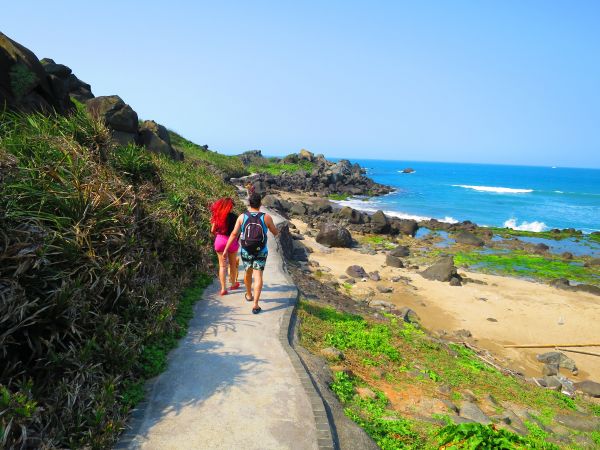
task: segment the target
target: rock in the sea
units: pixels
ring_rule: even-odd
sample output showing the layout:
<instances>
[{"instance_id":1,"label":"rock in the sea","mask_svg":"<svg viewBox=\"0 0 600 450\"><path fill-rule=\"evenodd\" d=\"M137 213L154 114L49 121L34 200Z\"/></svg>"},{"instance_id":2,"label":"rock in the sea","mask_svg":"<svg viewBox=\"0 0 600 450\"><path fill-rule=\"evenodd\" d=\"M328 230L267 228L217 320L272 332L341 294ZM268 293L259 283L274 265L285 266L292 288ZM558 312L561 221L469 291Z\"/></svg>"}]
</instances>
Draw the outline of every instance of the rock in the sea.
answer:
<instances>
[{"instance_id":1,"label":"rock in the sea","mask_svg":"<svg viewBox=\"0 0 600 450\"><path fill-rule=\"evenodd\" d=\"M409 247L400 245L389 251L389 255L396 257L406 257L410 255Z\"/></svg>"},{"instance_id":2,"label":"rock in the sea","mask_svg":"<svg viewBox=\"0 0 600 450\"><path fill-rule=\"evenodd\" d=\"M475 422L483 424L488 424L492 422L489 418L475 403L467 401L463 401L460 408L460 416L474 421Z\"/></svg>"},{"instance_id":3,"label":"rock in the sea","mask_svg":"<svg viewBox=\"0 0 600 450\"><path fill-rule=\"evenodd\" d=\"M567 370L576 371L577 369L575 361L560 352L548 352L541 354L537 355L537 360L546 364L551 364L556 365Z\"/></svg>"},{"instance_id":4,"label":"rock in the sea","mask_svg":"<svg viewBox=\"0 0 600 450\"><path fill-rule=\"evenodd\" d=\"M588 380L580 382L574 384L575 389L593 397L600 397L600 383L594 381Z\"/></svg>"},{"instance_id":5,"label":"rock in the sea","mask_svg":"<svg viewBox=\"0 0 600 450\"><path fill-rule=\"evenodd\" d=\"M484 241L480 238L472 233L468 231L460 231L453 236L457 243L476 246L484 246Z\"/></svg>"},{"instance_id":6,"label":"rock in the sea","mask_svg":"<svg viewBox=\"0 0 600 450\"><path fill-rule=\"evenodd\" d=\"M377 210L371 217L371 228L372 232L377 234L381 234L389 232L390 228L389 220L385 214L381 210Z\"/></svg>"},{"instance_id":7,"label":"rock in the sea","mask_svg":"<svg viewBox=\"0 0 600 450\"><path fill-rule=\"evenodd\" d=\"M416 171L412 168L409 167L407 168L402 169L401 173L412 173Z\"/></svg>"},{"instance_id":8,"label":"rock in the sea","mask_svg":"<svg viewBox=\"0 0 600 450\"><path fill-rule=\"evenodd\" d=\"M365 270L362 266L356 265L351 265L353 266L349 266L346 270L346 274L351 277L354 278L364 278L368 276L367 272Z\"/></svg>"},{"instance_id":9,"label":"rock in the sea","mask_svg":"<svg viewBox=\"0 0 600 450\"><path fill-rule=\"evenodd\" d=\"M347 248L352 246L352 238L350 232L345 228L331 222L326 222L321 225L319 232L315 238L318 243L332 247L343 247Z\"/></svg>"},{"instance_id":10,"label":"rock in the sea","mask_svg":"<svg viewBox=\"0 0 600 450\"><path fill-rule=\"evenodd\" d=\"M405 266L404 265L401 259L388 253L386 256L386 260L385 262L386 266L398 268L402 268Z\"/></svg>"},{"instance_id":11,"label":"rock in the sea","mask_svg":"<svg viewBox=\"0 0 600 450\"><path fill-rule=\"evenodd\" d=\"M344 359L344 355L342 351L334 347L328 347L321 350L321 353L325 358L333 360L342 360Z\"/></svg>"},{"instance_id":12,"label":"rock in the sea","mask_svg":"<svg viewBox=\"0 0 600 450\"><path fill-rule=\"evenodd\" d=\"M454 261L452 256L447 256L441 258L428 268L421 272L421 275L425 278L431 280L446 282L450 281L453 278L458 278L460 281L461 277L457 274L457 270L454 265Z\"/></svg>"},{"instance_id":13,"label":"rock in the sea","mask_svg":"<svg viewBox=\"0 0 600 450\"><path fill-rule=\"evenodd\" d=\"M139 129L141 143L147 150L156 153L163 154L174 160L183 160L183 154L172 147L169 134L165 127L151 120L146 120L141 125Z\"/></svg>"},{"instance_id":14,"label":"rock in the sea","mask_svg":"<svg viewBox=\"0 0 600 450\"><path fill-rule=\"evenodd\" d=\"M534 252L540 254L542 254L548 251L550 248L549 246L543 243L539 243L534 246Z\"/></svg>"}]
</instances>

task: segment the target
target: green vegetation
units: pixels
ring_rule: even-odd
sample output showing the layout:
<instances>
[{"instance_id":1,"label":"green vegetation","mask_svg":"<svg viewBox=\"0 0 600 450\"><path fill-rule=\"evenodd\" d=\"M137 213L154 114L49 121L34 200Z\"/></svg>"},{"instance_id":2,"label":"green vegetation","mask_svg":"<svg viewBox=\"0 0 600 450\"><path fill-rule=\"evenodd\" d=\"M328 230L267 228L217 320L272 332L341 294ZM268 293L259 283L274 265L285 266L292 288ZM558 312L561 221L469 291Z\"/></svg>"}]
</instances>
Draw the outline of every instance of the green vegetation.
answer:
<instances>
[{"instance_id":1,"label":"green vegetation","mask_svg":"<svg viewBox=\"0 0 600 450\"><path fill-rule=\"evenodd\" d=\"M273 175L279 175L285 172L290 173L296 172L300 170L311 172L313 169L314 164L308 161L301 161L294 163L290 163L278 162L270 160L266 160L264 164L254 164L249 166L248 169L251 173L267 173Z\"/></svg>"},{"instance_id":2,"label":"green vegetation","mask_svg":"<svg viewBox=\"0 0 600 450\"><path fill-rule=\"evenodd\" d=\"M556 232L552 231L542 231L538 232L522 230L516 230L511 228L491 227L485 227L489 230L498 235L505 238L514 237L535 237L556 240L560 240L573 237L577 238L581 238L585 235L580 231L561 230Z\"/></svg>"},{"instance_id":3,"label":"green vegetation","mask_svg":"<svg viewBox=\"0 0 600 450\"><path fill-rule=\"evenodd\" d=\"M188 140L171 130L169 130L169 135L173 146L184 153L185 157L191 160L200 161L207 163L211 170L218 169L226 179L241 177L249 174L238 157L225 155L209 150L207 146L201 146Z\"/></svg>"},{"instance_id":4,"label":"green vegetation","mask_svg":"<svg viewBox=\"0 0 600 450\"><path fill-rule=\"evenodd\" d=\"M483 272L490 272L508 275L523 276L540 279L548 279L565 278L581 282L596 283L600 282L600 269L592 267L583 267L581 260L565 261L558 257L550 257L528 254L522 251L515 250L508 253L499 253L493 254L476 251L456 253L454 258L457 266L470 267Z\"/></svg>"},{"instance_id":5,"label":"green vegetation","mask_svg":"<svg viewBox=\"0 0 600 450\"><path fill-rule=\"evenodd\" d=\"M530 433L525 437L497 427L475 424L451 425L449 415L454 413L448 409L448 414L415 409L414 405L435 403L441 400L460 402L467 389L481 399L494 399L487 402L488 414L493 415L502 411L501 403L537 411L537 420L548 425L557 413L567 413L575 408L591 411L594 406L580 399L571 399L558 392L541 389L522 380L505 374L485 363L470 349L458 344L444 344L430 338L426 332L389 314L382 320L367 319L301 300L298 311L301 327L301 344L316 354L324 348L332 346L345 352L343 360L333 361L335 373L331 388L343 404L346 415L358 424L384 449L421 448L462 448L553 449L557 448L547 433L533 422L525 423ZM437 425L423 418L428 414L443 424ZM365 387L372 391L365 395Z\"/></svg>"},{"instance_id":6,"label":"green vegetation","mask_svg":"<svg viewBox=\"0 0 600 450\"><path fill-rule=\"evenodd\" d=\"M35 73L30 70L24 63L18 63L13 65L9 74L11 87L13 92L17 99L21 99L26 94L35 86L38 80Z\"/></svg>"},{"instance_id":7,"label":"green vegetation","mask_svg":"<svg viewBox=\"0 0 600 450\"><path fill-rule=\"evenodd\" d=\"M350 196L349 194L341 193L333 193L335 194L330 194L328 197L329 199L337 201L342 201L347 200L351 197Z\"/></svg>"},{"instance_id":8,"label":"green vegetation","mask_svg":"<svg viewBox=\"0 0 600 450\"><path fill-rule=\"evenodd\" d=\"M381 246L385 249L390 250L397 246L392 240L387 237L379 235L364 235L358 237L358 241L363 244L374 246Z\"/></svg>"},{"instance_id":9,"label":"green vegetation","mask_svg":"<svg viewBox=\"0 0 600 450\"><path fill-rule=\"evenodd\" d=\"M111 448L130 408L143 397L143 380L165 368L166 354L185 332L193 302L199 298L207 279L202 273L214 267L208 223L208 206L219 196L236 194L233 187L224 183L218 168L207 159L189 157L179 163L134 146L113 148L108 130L78 107L71 117L15 114L0 111L0 281L0 298L2 372L0 378L0 440L6 448Z\"/></svg>"}]
</instances>

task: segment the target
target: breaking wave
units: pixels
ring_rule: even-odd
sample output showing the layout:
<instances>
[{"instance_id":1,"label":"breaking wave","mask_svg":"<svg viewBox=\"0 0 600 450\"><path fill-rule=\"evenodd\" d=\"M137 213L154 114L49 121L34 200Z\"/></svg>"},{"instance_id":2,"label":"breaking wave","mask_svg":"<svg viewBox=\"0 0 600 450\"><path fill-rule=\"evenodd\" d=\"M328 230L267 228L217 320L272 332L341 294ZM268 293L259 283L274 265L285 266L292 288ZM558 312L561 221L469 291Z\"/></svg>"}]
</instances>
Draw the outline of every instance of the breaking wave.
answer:
<instances>
[{"instance_id":1,"label":"breaking wave","mask_svg":"<svg viewBox=\"0 0 600 450\"><path fill-rule=\"evenodd\" d=\"M524 221L519 225L517 223L517 219L512 218L504 222L504 227L511 228L515 230L524 231L540 232L548 229L547 225L543 222L537 221L530 222Z\"/></svg>"},{"instance_id":2,"label":"breaking wave","mask_svg":"<svg viewBox=\"0 0 600 450\"><path fill-rule=\"evenodd\" d=\"M512 194L523 193L529 193L533 192L533 189L524 189L501 187L484 186L468 185L451 185L454 187L459 187L473 190L481 192L506 193Z\"/></svg>"},{"instance_id":3,"label":"breaking wave","mask_svg":"<svg viewBox=\"0 0 600 450\"><path fill-rule=\"evenodd\" d=\"M337 201L333 200L331 201L341 206L347 206L360 211L369 213L373 213L381 209L377 203L372 201L356 200L341 200ZM381 210L388 216L403 219L411 219L417 221L426 221L432 219L431 217L411 214L392 210ZM452 223L457 223L457 220L450 216L447 216L442 219L436 219L441 222Z\"/></svg>"}]
</instances>

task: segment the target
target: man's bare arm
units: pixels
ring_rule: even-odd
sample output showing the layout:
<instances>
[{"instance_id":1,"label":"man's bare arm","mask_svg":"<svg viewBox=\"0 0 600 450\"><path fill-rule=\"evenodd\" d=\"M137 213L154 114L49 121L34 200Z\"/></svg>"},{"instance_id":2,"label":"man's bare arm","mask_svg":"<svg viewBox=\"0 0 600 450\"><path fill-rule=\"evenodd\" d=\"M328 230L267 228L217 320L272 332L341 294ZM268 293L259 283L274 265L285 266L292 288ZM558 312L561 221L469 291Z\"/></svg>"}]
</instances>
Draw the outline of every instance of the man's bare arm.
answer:
<instances>
[{"instance_id":1,"label":"man's bare arm","mask_svg":"<svg viewBox=\"0 0 600 450\"><path fill-rule=\"evenodd\" d=\"M279 231L275 225L271 216L267 214L265 214L265 224L266 224L268 228L275 237L279 235Z\"/></svg>"}]
</instances>

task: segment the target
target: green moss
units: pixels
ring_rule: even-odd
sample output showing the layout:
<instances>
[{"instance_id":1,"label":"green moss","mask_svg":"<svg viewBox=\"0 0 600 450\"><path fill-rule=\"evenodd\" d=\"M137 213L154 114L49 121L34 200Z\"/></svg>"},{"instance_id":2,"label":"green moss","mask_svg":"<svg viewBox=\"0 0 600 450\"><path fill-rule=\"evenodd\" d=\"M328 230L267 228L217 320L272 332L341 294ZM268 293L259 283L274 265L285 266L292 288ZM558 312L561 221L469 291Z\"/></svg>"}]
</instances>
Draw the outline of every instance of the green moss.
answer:
<instances>
[{"instance_id":1,"label":"green moss","mask_svg":"<svg viewBox=\"0 0 600 450\"><path fill-rule=\"evenodd\" d=\"M584 267L581 260L565 261L558 258L527 254L516 250L509 253L491 254L477 251L456 253L454 259L457 266L461 266L485 272L497 273L505 275L522 276L547 280L561 278L582 282L597 284L600 280L600 270L592 267Z\"/></svg>"},{"instance_id":2,"label":"green moss","mask_svg":"<svg viewBox=\"0 0 600 450\"><path fill-rule=\"evenodd\" d=\"M586 236L580 231L573 231L561 230L557 232L549 231L542 231L538 232L522 230L516 230L511 228L489 227L487 229L498 235L506 238L509 237L533 237L556 240L560 240L574 237L579 238Z\"/></svg>"},{"instance_id":3,"label":"green moss","mask_svg":"<svg viewBox=\"0 0 600 450\"><path fill-rule=\"evenodd\" d=\"M340 194L331 194L327 197L332 200L341 201L347 200L351 197L349 196L351 195L342 193Z\"/></svg>"},{"instance_id":4,"label":"green moss","mask_svg":"<svg viewBox=\"0 0 600 450\"><path fill-rule=\"evenodd\" d=\"M384 320L372 320L345 313L302 300L298 309L302 346L316 353L329 345L344 350L344 360L335 362L337 368L331 388L343 404L345 413L368 433L381 448L393 449L408 448L437 448L444 443L453 443L454 448L477 448L477 442L495 444L488 448L499 448L496 444L504 442L507 448L526 448L555 449L555 445L547 442L549 436L534 424L530 424L530 436L522 437L478 424L463 426L433 425L417 418L409 419L391 406L381 387L382 382L387 384L385 392L391 391L413 393L431 398L440 398L440 382L453 388L448 397L458 402L462 397L459 391L469 389L478 396L491 395L499 402L507 401L537 411L540 422L550 424L557 413L566 413L574 407L590 409L590 405L582 399L570 399L559 393L545 390L503 373L485 363L470 349L460 345L432 342L425 332L390 315ZM360 386L369 387L376 395L375 399L364 399L356 394ZM385 372L384 378L371 370L374 365ZM350 368L352 372L338 369L340 365ZM463 447L467 442L473 445Z\"/></svg>"},{"instance_id":5,"label":"green moss","mask_svg":"<svg viewBox=\"0 0 600 450\"><path fill-rule=\"evenodd\" d=\"M314 164L308 161L301 161L297 163L288 163L268 161L264 164L256 165L252 165L248 167L248 170L253 173L267 173L273 175L279 175L285 172L290 173L296 172L302 170L309 172L313 171Z\"/></svg>"},{"instance_id":6,"label":"green moss","mask_svg":"<svg viewBox=\"0 0 600 450\"><path fill-rule=\"evenodd\" d=\"M390 250L396 247L396 244L392 242L389 238L383 236L377 235L365 235L357 238L360 243L375 246L383 246L385 249Z\"/></svg>"}]
</instances>

